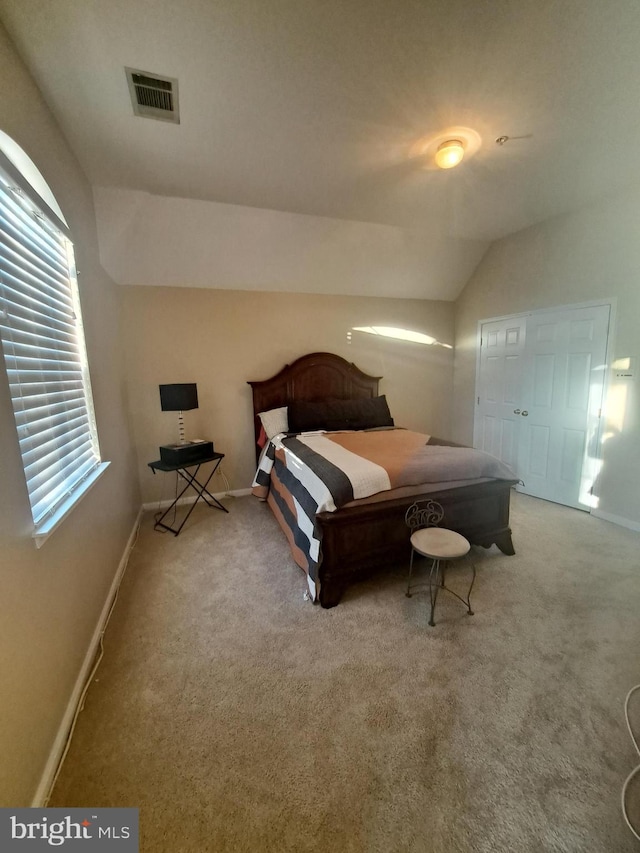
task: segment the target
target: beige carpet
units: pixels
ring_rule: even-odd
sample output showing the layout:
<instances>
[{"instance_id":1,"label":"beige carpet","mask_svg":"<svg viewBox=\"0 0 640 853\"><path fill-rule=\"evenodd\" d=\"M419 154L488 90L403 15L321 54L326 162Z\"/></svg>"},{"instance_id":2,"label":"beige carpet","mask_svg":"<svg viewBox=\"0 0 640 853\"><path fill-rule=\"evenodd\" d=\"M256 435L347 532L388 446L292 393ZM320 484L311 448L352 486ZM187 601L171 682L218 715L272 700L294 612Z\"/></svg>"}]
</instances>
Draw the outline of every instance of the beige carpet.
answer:
<instances>
[{"instance_id":1,"label":"beige carpet","mask_svg":"<svg viewBox=\"0 0 640 853\"><path fill-rule=\"evenodd\" d=\"M268 508L251 498L225 499L230 515L198 507L179 537L153 532L151 515L145 518L105 640L106 650L50 806L139 806L142 851L340 851L394 853L597 851L608 853L639 850L620 813L620 790L625 777L638 761L625 726L622 700L640 677L640 535L573 510L514 494L512 520L516 557L479 549L473 617L452 596L440 598L435 628L428 628L426 595L404 598L405 565L350 589L339 607L327 611L302 599L306 585ZM629 791L635 818L640 826L640 782ZM631 715L640 734L640 691Z\"/></svg>"}]
</instances>

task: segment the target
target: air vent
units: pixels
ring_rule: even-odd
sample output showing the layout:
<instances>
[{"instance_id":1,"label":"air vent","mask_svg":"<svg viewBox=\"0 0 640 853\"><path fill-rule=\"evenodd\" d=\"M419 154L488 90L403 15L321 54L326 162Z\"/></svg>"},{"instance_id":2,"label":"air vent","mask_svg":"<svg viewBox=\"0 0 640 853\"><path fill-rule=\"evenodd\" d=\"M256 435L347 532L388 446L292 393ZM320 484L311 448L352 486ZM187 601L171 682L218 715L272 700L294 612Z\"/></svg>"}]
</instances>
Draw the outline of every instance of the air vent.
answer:
<instances>
[{"instance_id":1,"label":"air vent","mask_svg":"<svg viewBox=\"0 0 640 853\"><path fill-rule=\"evenodd\" d=\"M125 68L134 114L138 116L179 123L178 96L178 82L176 78L163 77L151 73L129 68Z\"/></svg>"}]
</instances>

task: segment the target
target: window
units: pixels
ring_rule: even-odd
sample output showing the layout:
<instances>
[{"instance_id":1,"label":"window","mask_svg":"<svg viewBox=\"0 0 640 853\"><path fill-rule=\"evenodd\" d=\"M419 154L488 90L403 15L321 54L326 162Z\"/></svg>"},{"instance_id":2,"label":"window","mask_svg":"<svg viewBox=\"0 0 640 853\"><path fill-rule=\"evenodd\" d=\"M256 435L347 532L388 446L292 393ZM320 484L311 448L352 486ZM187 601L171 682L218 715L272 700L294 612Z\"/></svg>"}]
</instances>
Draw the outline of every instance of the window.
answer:
<instances>
[{"instance_id":1,"label":"window","mask_svg":"<svg viewBox=\"0 0 640 853\"><path fill-rule=\"evenodd\" d=\"M36 543L40 545L107 466L101 462L94 414L75 270L73 246L67 226L41 175L22 151L20 161L14 156L16 148L3 144L8 138L3 133L0 137L0 156L0 334L33 520Z\"/></svg>"}]
</instances>

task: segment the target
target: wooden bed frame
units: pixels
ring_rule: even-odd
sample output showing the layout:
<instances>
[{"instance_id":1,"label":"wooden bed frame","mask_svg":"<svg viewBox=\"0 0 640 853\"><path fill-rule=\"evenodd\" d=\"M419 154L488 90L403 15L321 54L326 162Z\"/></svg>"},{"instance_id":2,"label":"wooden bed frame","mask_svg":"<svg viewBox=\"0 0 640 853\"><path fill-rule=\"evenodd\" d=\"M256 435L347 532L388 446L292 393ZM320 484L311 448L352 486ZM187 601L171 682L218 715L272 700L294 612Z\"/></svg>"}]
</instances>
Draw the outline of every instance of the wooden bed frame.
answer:
<instances>
[{"instance_id":1,"label":"wooden bed frame","mask_svg":"<svg viewBox=\"0 0 640 853\"><path fill-rule=\"evenodd\" d=\"M407 509L421 495L415 495L382 502L344 508L332 513L319 513L318 519L322 532L322 560L319 571L320 589L320 602L323 607L332 607L338 604L346 587L352 582L376 570L409 557L409 537L404 518ZM330 398L339 399L371 398L378 395L379 377L369 376L339 356L328 353L311 353L286 366L270 379L247 383L252 387L256 450L261 423L257 413L287 405L293 400L316 401ZM484 483L453 488L424 495L440 502L445 512L443 524L465 536L471 543L489 548L494 543L505 554L514 555L509 524L510 490L515 481L490 481Z\"/></svg>"}]
</instances>

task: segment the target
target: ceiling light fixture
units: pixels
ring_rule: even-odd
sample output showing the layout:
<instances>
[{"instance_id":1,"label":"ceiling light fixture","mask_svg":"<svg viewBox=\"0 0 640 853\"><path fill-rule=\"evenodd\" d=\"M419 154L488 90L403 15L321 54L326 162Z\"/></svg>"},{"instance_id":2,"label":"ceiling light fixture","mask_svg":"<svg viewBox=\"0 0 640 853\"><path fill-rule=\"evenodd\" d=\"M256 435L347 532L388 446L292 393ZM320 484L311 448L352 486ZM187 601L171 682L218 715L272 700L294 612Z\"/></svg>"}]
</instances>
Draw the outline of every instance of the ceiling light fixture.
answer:
<instances>
[{"instance_id":1,"label":"ceiling light fixture","mask_svg":"<svg viewBox=\"0 0 640 853\"><path fill-rule=\"evenodd\" d=\"M414 142L409 150L409 157L416 160L422 169L434 171L451 168L459 164L464 157L465 162L470 161L480 150L482 143L479 133L471 128L462 126L450 126L443 128L440 132L419 138Z\"/></svg>"},{"instance_id":2,"label":"ceiling light fixture","mask_svg":"<svg viewBox=\"0 0 640 853\"><path fill-rule=\"evenodd\" d=\"M437 149L435 156L435 161L438 166L443 169L448 169L457 166L462 160L464 156L465 150L463 142L457 139L450 139L440 144Z\"/></svg>"}]
</instances>

